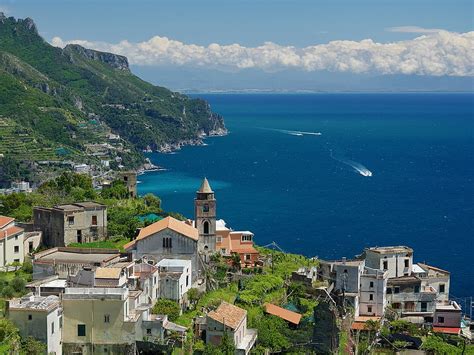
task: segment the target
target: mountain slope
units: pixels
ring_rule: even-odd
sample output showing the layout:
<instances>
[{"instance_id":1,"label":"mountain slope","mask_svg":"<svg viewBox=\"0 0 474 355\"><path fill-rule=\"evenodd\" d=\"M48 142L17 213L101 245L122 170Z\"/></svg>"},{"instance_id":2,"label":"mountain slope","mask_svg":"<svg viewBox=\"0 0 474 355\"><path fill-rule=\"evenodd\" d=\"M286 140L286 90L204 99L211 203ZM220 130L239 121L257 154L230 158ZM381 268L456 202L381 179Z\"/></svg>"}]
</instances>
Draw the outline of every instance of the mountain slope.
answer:
<instances>
[{"instance_id":1,"label":"mountain slope","mask_svg":"<svg viewBox=\"0 0 474 355\"><path fill-rule=\"evenodd\" d=\"M87 146L93 144L103 144L110 133L119 134L121 138L120 148L108 157L117 159L125 165L135 167L144 160L140 150L146 149L159 150L170 144L178 144L183 141L195 140L202 136L225 133L223 118L213 113L205 101L188 97L145 82L130 72L127 59L122 56L90 50L77 45L70 45L62 49L52 46L40 37L33 20L9 18L0 13L0 128L0 154L15 155L17 159L32 160L70 159L85 162L97 161L97 155L89 154ZM12 141L19 137L19 146L15 147ZM57 154L58 149L68 154ZM20 149L23 143L25 150Z\"/></svg>"}]
</instances>

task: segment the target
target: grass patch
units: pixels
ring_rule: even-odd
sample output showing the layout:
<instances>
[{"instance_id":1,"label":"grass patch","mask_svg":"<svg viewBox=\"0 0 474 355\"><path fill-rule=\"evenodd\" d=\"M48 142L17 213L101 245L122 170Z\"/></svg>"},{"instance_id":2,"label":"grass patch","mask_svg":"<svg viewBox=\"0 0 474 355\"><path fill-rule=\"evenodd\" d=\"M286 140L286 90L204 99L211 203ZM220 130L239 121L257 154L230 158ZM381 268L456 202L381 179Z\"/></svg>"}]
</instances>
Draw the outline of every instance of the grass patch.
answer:
<instances>
[{"instance_id":1,"label":"grass patch","mask_svg":"<svg viewBox=\"0 0 474 355\"><path fill-rule=\"evenodd\" d=\"M119 249L120 251L124 251L123 245L124 246L127 242L128 244L129 240L124 238L116 241L110 240L101 241L85 243L72 243L68 245L68 247L79 248L90 248L111 249Z\"/></svg>"}]
</instances>

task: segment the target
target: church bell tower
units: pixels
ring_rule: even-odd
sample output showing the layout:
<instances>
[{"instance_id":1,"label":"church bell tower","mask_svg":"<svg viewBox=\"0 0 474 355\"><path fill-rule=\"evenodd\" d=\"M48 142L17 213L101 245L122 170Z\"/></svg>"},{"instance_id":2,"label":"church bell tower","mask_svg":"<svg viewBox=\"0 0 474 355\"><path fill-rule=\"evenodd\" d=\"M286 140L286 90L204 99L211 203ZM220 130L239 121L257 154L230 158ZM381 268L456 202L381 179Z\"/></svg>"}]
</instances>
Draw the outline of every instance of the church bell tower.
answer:
<instances>
[{"instance_id":1,"label":"church bell tower","mask_svg":"<svg viewBox=\"0 0 474 355\"><path fill-rule=\"evenodd\" d=\"M203 257L204 261L208 262L209 255L215 253L216 249L216 199L207 179L205 177L200 187L196 194L195 203L195 226L198 230L199 234L198 247L198 251Z\"/></svg>"}]
</instances>

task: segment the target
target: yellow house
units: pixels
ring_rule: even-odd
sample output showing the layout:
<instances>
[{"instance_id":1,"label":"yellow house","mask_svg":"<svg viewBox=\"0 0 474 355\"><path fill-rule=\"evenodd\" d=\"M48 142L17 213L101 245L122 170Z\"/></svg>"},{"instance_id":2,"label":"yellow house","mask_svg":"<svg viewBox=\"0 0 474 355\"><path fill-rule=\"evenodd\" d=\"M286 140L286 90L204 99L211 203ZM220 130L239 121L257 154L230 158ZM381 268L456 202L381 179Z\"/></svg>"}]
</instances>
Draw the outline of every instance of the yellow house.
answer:
<instances>
[{"instance_id":1,"label":"yellow house","mask_svg":"<svg viewBox=\"0 0 474 355\"><path fill-rule=\"evenodd\" d=\"M141 312L135 308L130 312L129 291L125 288L67 288L63 296L64 327L63 332L63 351L67 354L114 354L135 353L135 340L143 337L141 329Z\"/></svg>"}]
</instances>

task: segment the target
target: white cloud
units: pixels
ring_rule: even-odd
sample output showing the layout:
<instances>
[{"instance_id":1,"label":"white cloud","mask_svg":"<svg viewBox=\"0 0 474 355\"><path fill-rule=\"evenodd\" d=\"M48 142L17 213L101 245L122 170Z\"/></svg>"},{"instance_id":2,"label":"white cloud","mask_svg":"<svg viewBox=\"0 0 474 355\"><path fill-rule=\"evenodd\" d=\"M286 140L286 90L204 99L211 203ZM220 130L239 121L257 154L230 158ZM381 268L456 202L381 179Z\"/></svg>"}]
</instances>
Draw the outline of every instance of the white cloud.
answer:
<instances>
[{"instance_id":1,"label":"white cloud","mask_svg":"<svg viewBox=\"0 0 474 355\"><path fill-rule=\"evenodd\" d=\"M445 30L440 29L432 28L425 28L417 26L401 26L397 27L391 27L386 29L386 31L400 33L407 33L424 34L428 34L437 33Z\"/></svg>"},{"instance_id":2,"label":"white cloud","mask_svg":"<svg viewBox=\"0 0 474 355\"><path fill-rule=\"evenodd\" d=\"M308 71L326 70L340 72L423 75L440 76L474 76L474 32L460 33L441 31L431 32L411 40L388 43L377 43L370 39L359 41L337 41L300 48L292 46L282 46L268 41L258 47L244 47L239 44L223 45L213 43L207 46L188 44L164 37L156 36L147 41L135 43L124 40L118 43L92 42L82 40L64 41L58 37L52 38L52 44L61 48L70 43L75 43L86 47L127 56L131 64L146 66L168 65L202 67L226 70L239 70L247 68L255 68L270 72L286 69L298 69Z\"/></svg>"}]
</instances>

